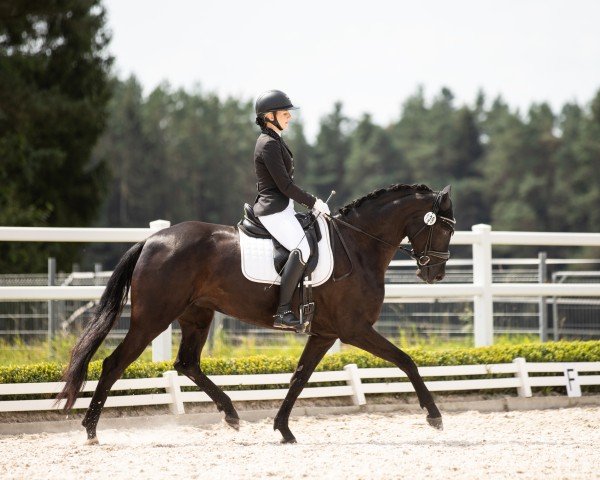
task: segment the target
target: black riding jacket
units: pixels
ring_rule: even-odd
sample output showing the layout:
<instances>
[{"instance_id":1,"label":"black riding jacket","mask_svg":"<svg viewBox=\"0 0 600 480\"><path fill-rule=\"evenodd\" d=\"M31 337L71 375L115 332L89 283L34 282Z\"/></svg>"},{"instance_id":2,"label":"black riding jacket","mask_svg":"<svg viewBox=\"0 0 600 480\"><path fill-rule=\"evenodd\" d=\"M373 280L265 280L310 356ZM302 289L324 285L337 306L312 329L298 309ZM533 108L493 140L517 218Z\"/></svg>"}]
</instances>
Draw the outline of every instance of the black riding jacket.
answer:
<instances>
[{"instance_id":1,"label":"black riding jacket","mask_svg":"<svg viewBox=\"0 0 600 480\"><path fill-rule=\"evenodd\" d=\"M255 172L258 180L257 185L258 192L253 209L256 216L267 215L282 211L288 206L290 198L308 208L312 209L316 200L314 196L306 192L297 186L293 180L294 167L292 153L281 137L271 129L263 129L262 133L257 140L254 155Z\"/></svg>"}]
</instances>

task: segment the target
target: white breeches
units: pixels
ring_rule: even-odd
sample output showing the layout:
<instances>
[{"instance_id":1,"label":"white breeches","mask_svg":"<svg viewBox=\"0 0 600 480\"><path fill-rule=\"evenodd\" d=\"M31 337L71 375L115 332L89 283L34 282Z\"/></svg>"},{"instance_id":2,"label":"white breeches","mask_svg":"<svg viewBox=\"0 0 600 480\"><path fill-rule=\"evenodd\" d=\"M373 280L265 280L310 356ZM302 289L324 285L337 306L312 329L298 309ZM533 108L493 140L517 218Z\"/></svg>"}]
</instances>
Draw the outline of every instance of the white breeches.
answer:
<instances>
[{"instance_id":1,"label":"white breeches","mask_svg":"<svg viewBox=\"0 0 600 480\"><path fill-rule=\"evenodd\" d=\"M301 250L302 262L306 262L310 254L310 248L301 226L298 220L295 216L295 212L292 198L290 199L288 206L285 210L276 213L258 217L264 226L275 239L290 251L297 248Z\"/></svg>"}]
</instances>

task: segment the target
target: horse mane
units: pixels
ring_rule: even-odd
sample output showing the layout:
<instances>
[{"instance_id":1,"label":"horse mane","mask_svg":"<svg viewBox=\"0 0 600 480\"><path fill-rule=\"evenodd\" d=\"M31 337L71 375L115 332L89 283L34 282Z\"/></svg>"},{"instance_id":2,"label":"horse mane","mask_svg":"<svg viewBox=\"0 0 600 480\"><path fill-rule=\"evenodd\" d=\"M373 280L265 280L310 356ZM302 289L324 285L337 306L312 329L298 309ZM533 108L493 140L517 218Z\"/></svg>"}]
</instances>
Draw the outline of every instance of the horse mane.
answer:
<instances>
[{"instance_id":1,"label":"horse mane","mask_svg":"<svg viewBox=\"0 0 600 480\"><path fill-rule=\"evenodd\" d=\"M411 185L405 184L393 184L385 188L377 189L361 197L342 207L338 210L341 215L346 215L353 210L361 205L365 201L380 197L383 194L388 192L399 191L424 192L434 192L431 188L423 184L415 184Z\"/></svg>"}]
</instances>

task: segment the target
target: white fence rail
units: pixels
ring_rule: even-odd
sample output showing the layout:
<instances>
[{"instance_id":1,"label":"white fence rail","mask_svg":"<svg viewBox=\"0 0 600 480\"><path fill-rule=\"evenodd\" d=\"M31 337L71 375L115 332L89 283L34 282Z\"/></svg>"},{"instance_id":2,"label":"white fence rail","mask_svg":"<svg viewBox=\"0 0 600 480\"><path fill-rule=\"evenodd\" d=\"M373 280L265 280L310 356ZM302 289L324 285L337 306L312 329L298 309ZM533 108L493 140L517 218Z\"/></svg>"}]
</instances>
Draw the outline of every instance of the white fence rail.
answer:
<instances>
[{"instance_id":1,"label":"white fence rail","mask_svg":"<svg viewBox=\"0 0 600 480\"><path fill-rule=\"evenodd\" d=\"M530 363L521 358L516 358L512 363L500 364L420 367L419 371L431 391L438 392L508 389L515 389L520 397L532 397L532 387L565 387L565 393L570 396L581 396L581 386L600 385L600 362L550 363ZM308 382L342 382L346 385L316 387L306 386L299 398L350 397L355 405L366 405L368 394L415 392L403 371L396 368L359 368L354 364L349 364L342 371L314 372ZM184 404L188 402L208 402L212 400L202 391L181 391L182 387L196 386L190 379L173 371L167 371L160 378L123 379L116 382L111 391L153 389L164 390L164 393L109 396L105 407L168 405L173 414L185 414ZM231 375L209 376L218 386L255 387L259 385L288 385L291 378L291 374ZM56 394L63 388L63 382L51 383L0 384L0 397L12 395ZM235 401L282 400L287 393L287 388L228 390L224 391ZM51 410L61 408L63 404L55 405L53 399L36 399L32 400L0 400L0 412ZM74 408L80 409L89 407L91 397L77 399ZM471 376L479 378L452 380L435 380L436 377L449 377L454 376ZM88 381L84 388L85 393L95 391L98 381ZM373 379L381 380L375 383L362 382Z\"/></svg>"},{"instance_id":2,"label":"white fence rail","mask_svg":"<svg viewBox=\"0 0 600 480\"><path fill-rule=\"evenodd\" d=\"M506 283L492 284L492 245L580 246L600 246L600 233L508 232L504 231L492 232L491 226L481 224L473 226L471 231L457 231L452 240L452 245L471 245L473 249L473 283L424 285L386 285L385 302L396 302L399 298L473 298L474 308L474 342L476 346L491 345L493 341L493 297L528 297L561 296L581 297L600 296L600 283L576 284ZM158 220L151 223L149 229L40 228L30 227L0 227L0 241L54 241L77 242L136 242L169 225L168 221ZM0 300L30 300L99 299L104 287L75 287L0 287ZM170 348L161 348L153 358L160 359L170 359ZM153 343L157 350L159 345L170 346L169 332Z\"/></svg>"}]
</instances>

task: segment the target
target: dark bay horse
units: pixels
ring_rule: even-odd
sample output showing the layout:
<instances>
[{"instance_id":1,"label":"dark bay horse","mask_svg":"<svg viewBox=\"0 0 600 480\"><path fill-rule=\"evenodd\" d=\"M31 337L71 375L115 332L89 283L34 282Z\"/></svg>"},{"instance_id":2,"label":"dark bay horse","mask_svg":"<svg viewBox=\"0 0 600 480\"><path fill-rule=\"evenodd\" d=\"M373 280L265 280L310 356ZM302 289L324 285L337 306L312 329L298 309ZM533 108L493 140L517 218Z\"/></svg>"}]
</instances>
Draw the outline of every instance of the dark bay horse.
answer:
<instances>
[{"instance_id":1,"label":"dark bay horse","mask_svg":"<svg viewBox=\"0 0 600 480\"><path fill-rule=\"evenodd\" d=\"M76 343L63 379L66 383L57 400L66 399L64 410L71 409L85 380L89 362L117 319L131 289L131 321L128 333L112 354L104 360L100 379L82 423L87 432L88 442L95 444L97 424L109 391L114 383L151 342L175 320L180 323L182 335L180 347L174 366L177 371L193 380L215 403L219 411L224 411L226 422L234 428L239 428L239 417L229 397L204 374L200 367L200 354L206 340L214 312L218 311L258 326L271 328L277 304L277 288L265 289L263 284L248 281L242 274L238 230L234 227L190 220L160 231L129 249L120 260L107 284L94 316ZM454 222L449 186L438 193L423 185L396 184L373 192L345 206L329 220L335 255L333 277L313 291L316 308L312 330L291 381L289 390L274 421L274 428L281 432L284 442L296 442L287 422L293 405L315 368L336 339L367 351L396 365L406 374L414 387L421 407L427 410L427 422L435 428L442 428L441 414L410 356L385 339L372 326L378 319L384 296L384 275L401 241L407 236L415 253L410 254L417 262L417 275L429 284L443 279ZM293 305L296 310L298 303L297 297Z\"/></svg>"}]
</instances>

